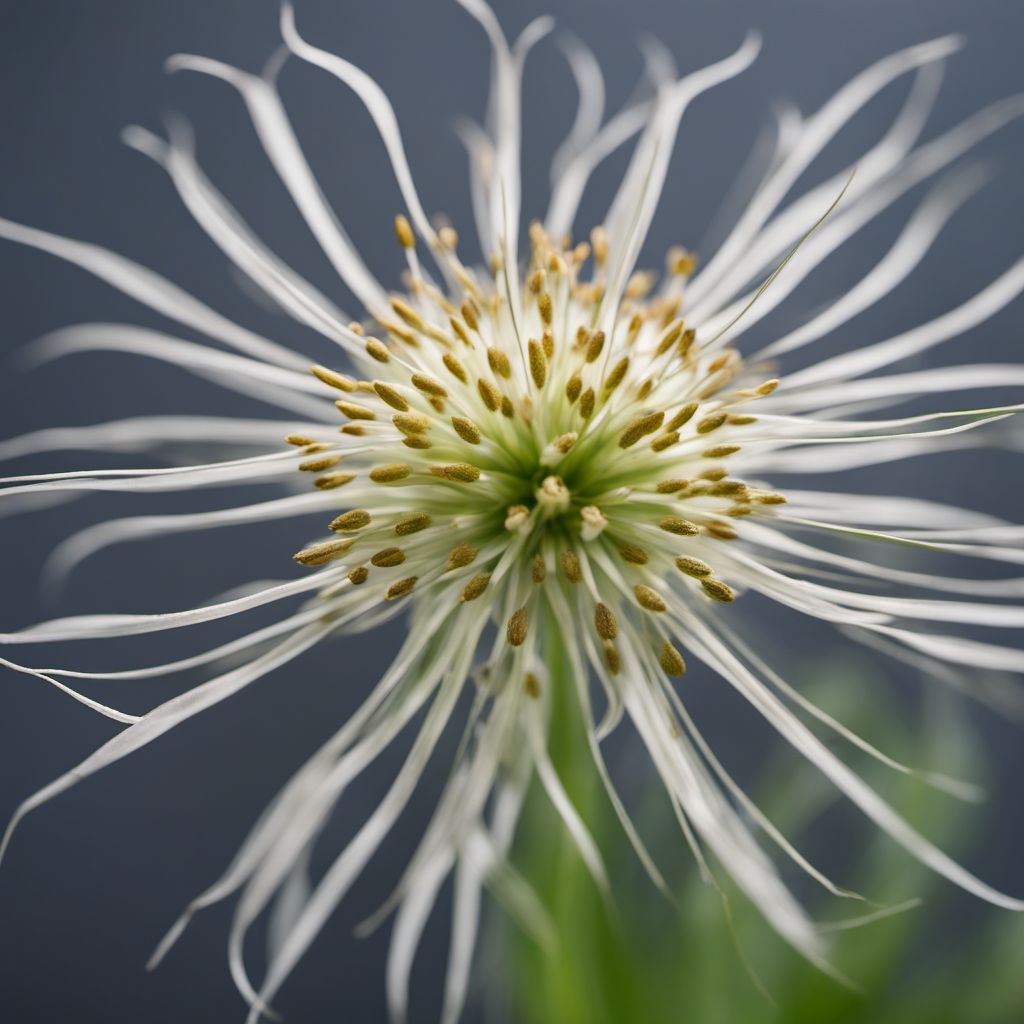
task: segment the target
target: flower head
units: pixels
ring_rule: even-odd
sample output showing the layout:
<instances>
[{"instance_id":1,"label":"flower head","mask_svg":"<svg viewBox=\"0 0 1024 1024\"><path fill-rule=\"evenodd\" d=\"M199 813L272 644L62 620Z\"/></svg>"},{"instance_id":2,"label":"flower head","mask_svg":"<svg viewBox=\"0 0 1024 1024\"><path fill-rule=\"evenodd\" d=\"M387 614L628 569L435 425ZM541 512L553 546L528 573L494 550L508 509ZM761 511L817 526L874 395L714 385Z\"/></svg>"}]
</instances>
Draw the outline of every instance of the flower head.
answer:
<instances>
[{"instance_id":1,"label":"flower head","mask_svg":"<svg viewBox=\"0 0 1024 1024\"><path fill-rule=\"evenodd\" d=\"M394 223L409 268L402 289L385 290L360 259L309 170L274 86L279 60L261 77L200 57L174 57L170 68L222 78L240 92L268 157L317 240L366 313L355 321L266 248L204 175L180 127L166 140L133 128L126 140L163 166L192 215L233 263L295 320L338 345L338 360L321 366L232 322L146 269L96 248L2 220L0 234L74 262L171 319L212 339L208 346L125 325L79 325L47 340L44 355L108 347L166 359L286 411L292 418L219 424L188 417L109 424L83 433L95 448L155 445L167 437L252 444L261 454L185 467L6 479L3 500L101 490L157 491L280 479L290 490L282 499L199 514L111 523L78 536L54 554L58 569L123 537L320 512L324 529L297 550L294 577L208 606L168 615L102 615L56 620L0 638L14 644L141 634L226 617L305 594L309 599L278 622L186 660L124 672L89 673L3 664L46 680L128 728L20 807L13 820L319 643L408 613L408 631L391 667L357 711L285 786L222 877L194 901L155 956L159 960L195 911L241 890L230 942L231 971L258 1017L403 811L448 723L458 718L466 736L432 822L386 910L397 909L387 983L392 1010L401 1018L415 946L444 879L456 871L453 952L446 989L446 1019L455 1019L464 999L483 884L543 939L547 917L507 856L528 784L536 776L599 885L608 885L600 852L561 783L546 742L553 701L570 694L585 725L586 750L641 861L658 887L668 888L615 790L600 742L626 716L645 743L693 852L721 864L785 939L816 963L827 965L822 938L762 847L766 839L835 895L849 895L799 853L732 780L691 719L681 678L689 658L707 663L880 827L941 874L994 903L1022 908L968 873L905 823L817 734L831 730L900 772L910 770L812 705L744 640L742 595L752 591L956 682L981 668L997 676L1024 667L1019 650L958 636L952 626L1020 627L1022 581L946 578L887 564L891 545L1019 564L1018 529L949 506L905 498L804 489L799 477L942 450L1020 409L1016 405L880 419L862 415L923 394L1024 383L1019 367L884 371L965 331L1007 304L1024 288L1024 261L965 304L911 331L788 372L782 356L824 338L893 289L923 257L945 221L980 183L972 170L938 182L887 255L834 304L757 352L739 340L823 260L898 198L1024 110L1019 99L1003 102L919 146L939 64L956 46L942 39L895 54L859 75L814 115L786 126L766 176L719 251L703 266L684 248L670 250L660 275L638 266L685 108L703 92L744 70L758 51L752 36L732 56L676 80L653 68L652 94L604 123L582 114L557 156L549 213L528 226L528 251L520 253L519 82L528 51L551 27L541 18L511 47L480 0L459 0L486 30L495 55L488 127L465 132L483 267L463 258L454 229L434 227L422 209L392 109L376 84L349 62L304 42L286 5L281 26L289 52L347 83L365 103L383 139L407 210ZM251 983L241 955L246 931L298 871L345 788L407 728L416 736L391 788L288 922L262 983ZM886 84L913 71L917 82L894 126L858 164L787 202L791 190L832 137ZM227 654L242 660L139 717L80 694L63 679L159 675L218 662ZM583 242L571 240L579 199L600 159L635 135L635 152L604 220ZM53 432L3 445L6 456L69 445ZM594 59L575 46L569 56L587 101ZM927 781L962 794L959 782L931 774ZM459 709L466 689L474 693L467 723Z\"/></svg>"}]
</instances>

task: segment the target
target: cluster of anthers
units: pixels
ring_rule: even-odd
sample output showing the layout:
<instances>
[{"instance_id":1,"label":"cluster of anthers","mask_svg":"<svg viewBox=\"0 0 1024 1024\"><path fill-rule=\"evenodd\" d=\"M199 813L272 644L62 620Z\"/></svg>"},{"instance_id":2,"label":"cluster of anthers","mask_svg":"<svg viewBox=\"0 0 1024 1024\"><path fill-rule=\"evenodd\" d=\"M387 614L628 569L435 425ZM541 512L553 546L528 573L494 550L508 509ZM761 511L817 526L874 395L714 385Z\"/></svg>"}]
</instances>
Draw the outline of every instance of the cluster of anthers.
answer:
<instances>
[{"instance_id":1,"label":"cluster of anthers","mask_svg":"<svg viewBox=\"0 0 1024 1024\"><path fill-rule=\"evenodd\" d=\"M438 235L439 258L455 287L449 296L420 277L411 225L399 215L395 232L409 259L408 296L390 298L393 317L378 322L382 337L363 337L375 379L359 380L317 364L311 372L340 395L335 404L346 421L338 436L286 438L310 457L298 464L321 490L345 487L346 510L329 523L336 538L313 544L294 555L303 566L321 566L341 559L353 567L335 589L367 585L372 595L350 594L352 604L398 599L431 585L465 603L494 588L490 604L505 609L507 643L524 645L544 585L578 586L611 674L619 672L618 632L626 628L648 641L669 676L685 672L683 657L659 618L673 600L734 601L734 590L713 573L715 547L736 537L735 519L769 511L786 500L780 493L731 476L729 463L756 422L750 404L775 390L777 379L741 387L746 368L736 352L695 345L696 330L677 314L696 257L682 249L670 250L660 287L651 273L637 272L629 279L610 333L597 327L606 290L607 242L603 228L593 230L590 244L551 240L538 222L531 225L531 253L520 302L513 307L500 258L492 259L493 287L483 286L458 260L455 231L445 227ZM536 674L527 673L528 689L537 687Z\"/></svg>"}]
</instances>

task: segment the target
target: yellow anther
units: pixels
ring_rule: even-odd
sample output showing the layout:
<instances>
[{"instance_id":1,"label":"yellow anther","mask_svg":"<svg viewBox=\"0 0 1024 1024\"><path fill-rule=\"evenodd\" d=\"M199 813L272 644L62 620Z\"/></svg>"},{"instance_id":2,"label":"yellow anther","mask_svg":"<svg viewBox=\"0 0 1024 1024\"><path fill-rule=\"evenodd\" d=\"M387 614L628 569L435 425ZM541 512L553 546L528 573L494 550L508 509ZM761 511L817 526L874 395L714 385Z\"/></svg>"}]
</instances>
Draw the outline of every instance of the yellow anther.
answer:
<instances>
[{"instance_id":1,"label":"yellow anther","mask_svg":"<svg viewBox=\"0 0 1024 1024\"><path fill-rule=\"evenodd\" d=\"M423 374L415 373L411 377L411 382L417 389L426 394L437 397L444 398L448 396L448 392L442 384L433 378Z\"/></svg>"},{"instance_id":2,"label":"yellow anther","mask_svg":"<svg viewBox=\"0 0 1024 1024\"><path fill-rule=\"evenodd\" d=\"M399 214L395 216L394 225L396 236L401 246L406 249L412 249L415 245L415 237L409 221L404 215Z\"/></svg>"},{"instance_id":3,"label":"yellow anther","mask_svg":"<svg viewBox=\"0 0 1024 1024\"><path fill-rule=\"evenodd\" d=\"M664 672L669 676L676 677L684 675L686 671L686 664L680 652L669 642L665 641L660 652L659 663Z\"/></svg>"},{"instance_id":4,"label":"yellow anther","mask_svg":"<svg viewBox=\"0 0 1024 1024\"><path fill-rule=\"evenodd\" d=\"M396 389L390 385L381 381L374 381L373 386L374 390L379 397L388 405L399 412L406 412L410 409L408 403Z\"/></svg>"},{"instance_id":5,"label":"yellow anther","mask_svg":"<svg viewBox=\"0 0 1024 1024\"><path fill-rule=\"evenodd\" d=\"M618 624L615 615L608 606L600 602L595 605L594 619L596 631L601 638L607 640L614 640L618 633Z\"/></svg>"},{"instance_id":6,"label":"yellow anther","mask_svg":"<svg viewBox=\"0 0 1024 1024\"><path fill-rule=\"evenodd\" d=\"M330 530L337 532L354 532L370 524L371 516L367 510L361 509L353 509L335 518L329 525Z\"/></svg>"},{"instance_id":7,"label":"yellow anther","mask_svg":"<svg viewBox=\"0 0 1024 1024\"><path fill-rule=\"evenodd\" d=\"M431 526L432 520L430 515L426 513L416 513L398 520L394 527L394 533L399 536L407 536L421 531Z\"/></svg>"},{"instance_id":8,"label":"yellow anther","mask_svg":"<svg viewBox=\"0 0 1024 1024\"><path fill-rule=\"evenodd\" d=\"M636 419L627 426L619 438L619 448L627 449L646 436L658 430L661 426L665 417L664 412L656 412Z\"/></svg>"},{"instance_id":9,"label":"yellow anther","mask_svg":"<svg viewBox=\"0 0 1024 1024\"><path fill-rule=\"evenodd\" d=\"M418 580L418 576L412 576L396 582L389 587L385 594L385 598L389 600L394 600L405 596L412 592Z\"/></svg>"},{"instance_id":10,"label":"yellow anther","mask_svg":"<svg viewBox=\"0 0 1024 1024\"><path fill-rule=\"evenodd\" d=\"M693 523L683 518L676 516L669 516L661 519L658 523L659 528L666 532L681 536L696 536L699 532L699 528Z\"/></svg>"},{"instance_id":11,"label":"yellow anther","mask_svg":"<svg viewBox=\"0 0 1024 1024\"><path fill-rule=\"evenodd\" d=\"M701 587L708 596L717 601L723 603L730 603L735 600L735 592L726 584L712 577L701 580Z\"/></svg>"},{"instance_id":12,"label":"yellow anther","mask_svg":"<svg viewBox=\"0 0 1024 1024\"><path fill-rule=\"evenodd\" d=\"M320 365L312 365L311 371L315 377L323 383L329 386L348 393L355 391L357 385L354 379L346 375L341 374Z\"/></svg>"},{"instance_id":13,"label":"yellow anther","mask_svg":"<svg viewBox=\"0 0 1024 1024\"><path fill-rule=\"evenodd\" d=\"M499 349L494 347L489 347L487 350L488 363L492 371L498 376L508 380L511 376L511 365L508 357L506 353Z\"/></svg>"},{"instance_id":14,"label":"yellow anther","mask_svg":"<svg viewBox=\"0 0 1024 1024\"><path fill-rule=\"evenodd\" d=\"M460 598L461 602L468 602L477 599L483 594L487 587L491 577L491 573L482 573L475 576L467 583L462 592Z\"/></svg>"},{"instance_id":15,"label":"yellow anther","mask_svg":"<svg viewBox=\"0 0 1024 1024\"><path fill-rule=\"evenodd\" d=\"M469 444L476 445L480 443L482 438L479 430L471 420L463 417L452 417L451 421L453 428L460 438Z\"/></svg>"},{"instance_id":16,"label":"yellow anther","mask_svg":"<svg viewBox=\"0 0 1024 1024\"><path fill-rule=\"evenodd\" d=\"M638 604L646 610L653 612L660 613L667 610L667 606L664 601L658 593L650 587L642 584L639 584L634 587L634 593Z\"/></svg>"},{"instance_id":17,"label":"yellow anther","mask_svg":"<svg viewBox=\"0 0 1024 1024\"><path fill-rule=\"evenodd\" d=\"M512 615L507 624L507 639L510 645L517 647L522 645L526 638L528 633L528 618L525 608L519 608Z\"/></svg>"},{"instance_id":18,"label":"yellow anther","mask_svg":"<svg viewBox=\"0 0 1024 1024\"><path fill-rule=\"evenodd\" d=\"M430 474L454 482L470 483L480 479L480 471L477 467L464 463L430 466Z\"/></svg>"},{"instance_id":19,"label":"yellow anther","mask_svg":"<svg viewBox=\"0 0 1024 1024\"><path fill-rule=\"evenodd\" d=\"M412 472L412 467L406 464L400 463L392 463L378 466L371 469L369 476L372 481L379 483L389 483L398 481L407 478Z\"/></svg>"},{"instance_id":20,"label":"yellow anther","mask_svg":"<svg viewBox=\"0 0 1024 1024\"><path fill-rule=\"evenodd\" d=\"M380 550L373 555L370 560L373 566L385 568L398 566L404 562L406 558L404 551L400 548L396 547L389 547Z\"/></svg>"}]
</instances>

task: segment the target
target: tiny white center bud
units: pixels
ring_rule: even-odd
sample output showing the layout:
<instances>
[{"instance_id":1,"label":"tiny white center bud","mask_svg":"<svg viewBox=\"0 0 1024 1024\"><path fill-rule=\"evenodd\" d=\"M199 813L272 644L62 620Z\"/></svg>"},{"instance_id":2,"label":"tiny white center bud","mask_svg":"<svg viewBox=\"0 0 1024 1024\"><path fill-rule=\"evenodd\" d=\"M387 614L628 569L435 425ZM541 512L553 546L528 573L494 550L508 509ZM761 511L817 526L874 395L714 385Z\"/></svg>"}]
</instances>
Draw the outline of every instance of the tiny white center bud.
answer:
<instances>
[{"instance_id":1,"label":"tiny white center bud","mask_svg":"<svg viewBox=\"0 0 1024 1024\"><path fill-rule=\"evenodd\" d=\"M506 529L513 532L521 529L528 524L530 516L529 509L525 506L519 504L508 509L504 525Z\"/></svg>"},{"instance_id":2,"label":"tiny white center bud","mask_svg":"<svg viewBox=\"0 0 1024 1024\"><path fill-rule=\"evenodd\" d=\"M569 507L571 499L569 490L558 476L548 476L543 481L540 488L536 490L536 498L539 506L549 515L559 514L566 511Z\"/></svg>"},{"instance_id":3,"label":"tiny white center bud","mask_svg":"<svg viewBox=\"0 0 1024 1024\"><path fill-rule=\"evenodd\" d=\"M581 512L582 523L581 530L581 536L583 540L589 542L598 537L608 524L608 520L598 507L591 505L583 508Z\"/></svg>"}]
</instances>

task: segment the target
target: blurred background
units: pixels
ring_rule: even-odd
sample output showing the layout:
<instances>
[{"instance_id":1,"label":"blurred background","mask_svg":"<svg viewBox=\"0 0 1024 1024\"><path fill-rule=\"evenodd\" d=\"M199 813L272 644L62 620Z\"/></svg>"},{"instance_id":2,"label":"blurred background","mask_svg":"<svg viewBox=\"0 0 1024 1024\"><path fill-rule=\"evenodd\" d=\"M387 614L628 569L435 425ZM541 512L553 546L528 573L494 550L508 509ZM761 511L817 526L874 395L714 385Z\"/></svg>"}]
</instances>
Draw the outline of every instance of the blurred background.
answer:
<instances>
[{"instance_id":1,"label":"blurred background","mask_svg":"<svg viewBox=\"0 0 1024 1024\"><path fill-rule=\"evenodd\" d=\"M688 704L726 765L770 805L782 787L795 795L780 811L841 880L890 901L925 895L927 907L843 937L844 967L870 994L851 994L802 965L734 899L735 944L718 901L697 884L689 856L657 803L645 805L656 784L635 736L615 736L609 758L680 893L683 916L671 914L636 874L596 801L589 812L632 899L614 927L589 889L562 885L557 919L573 955L545 964L495 920L488 926L467 1021L888 1021L1021 1021L1020 925L917 871L889 843L866 842L867 824L820 793L742 705L696 665L686 681ZM387 663L396 639L385 632L320 648L29 817L0 871L0 1022L224 1022L245 1017L224 960L229 906L208 910L154 975L143 971L147 955L186 902L217 875L278 785L335 729ZM0 216L109 247L161 272L233 319L322 359L328 354L304 330L249 295L176 199L162 171L118 141L125 124L160 128L163 115L179 111L193 122L203 167L267 243L319 288L355 310L266 163L236 93L215 80L162 74L162 61L175 52L199 53L257 71L279 44L276 0L36 0L0 3ZM810 113L861 68L895 49L949 32L964 33L968 46L952 59L926 138L1023 86L1020 58L1024 6L999 0L863 0L855 5L836 1L496 0L495 7L509 36L546 12L593 48L606 74L609 112L627 100L643 70L637 38L656 36L688 71L734 50L748 26L764 31L764 51L752 70L701 98L686 115L662 205L641 261L654 268L675 242L708 253L729 211L730 185L782 99ZM917 675L841 644L831 632L781 616L753 598L735 610L771 661L912 763L956 770L987 785L989 801L970 810L889 778L876 779L899 806L997 888L1024 895L1019 781L1024 765L1021 725L973 704L932 699ZM290 554L318 528L302 521L124 545L87 560L58 594L38 587L39 569L56 543L79 527L128 514L216 507L216 492L196 496L98 497L0 520L0 630L83 611L159 611L190 607L245 581L290 575ZM82 320L167 325L83 272L36 252L0 242L0 440L36 429L165 412L264 417L268 410L163 365L121 355L77 356L26 375L18 350L49 330ZM296 0L298 24L305 37L362 65L392 98L425 207L448 215L473 253L464 153L450 126L457 115L483 116L489 54L478 25L447 0ZM818 349L881 339L942 312L981 289L1024 252L1024 126L1013 124L978 148L993 182L957 214L911 280ZM288 64L280 84L308 158L369 266L385 284L397 283L402 260L390 226L400 200L374 127L355 97L318 70ZM441 750L425 792L276 1001L288 1021L382 1021L387 930L356 940L351 928L387 896L430 812L430 783L442 782L447 765ZM111 735L113 726L31 678L0 672L0 818ZM841 489L926 495L1021 521L1020 464L1005 454L970 450L849 475ZM539 216L546 206L549 158L574 116L576 89L557 47L546 41L528 60L525 88L524 213ZM885 252L921 195L919 190L862 231L749 336L754 347L816 313ZM32 649L25 660L100 669L169 660L224 635L214 624L185 637L158 634L120 644ZM901 80L860 113L807 177L809 182L836 172L882 134L907 93ZM936 358L1019 361L1024 304L1019 301ZM448 937L443 905L433 920L413 975L414 1020L436 1020ZM354 788L324 841L325 856L351 833L384 790L401 748ZM136 465L137 457L60 453L5 466L9 473ZM106 685L102 698L140 711L176 693L181 684L148 680ZM584 231L602 216L628 152L600 167L576 223ZM772 997L759 995L735 946L739 945ZM558 888L558 872L540 856L537 876ZM555 835L555 820L539 815L532 826Z\"/></svg>"}]
</instances>

